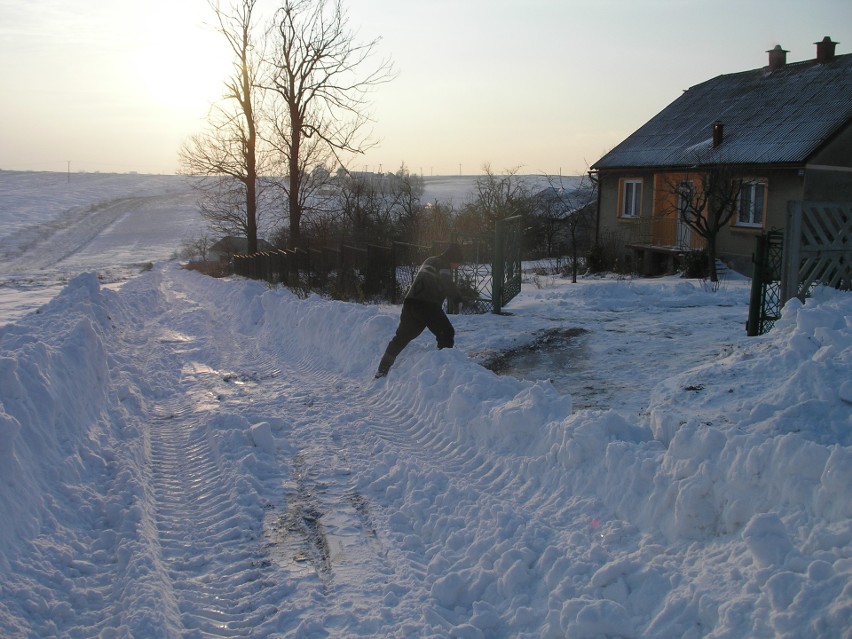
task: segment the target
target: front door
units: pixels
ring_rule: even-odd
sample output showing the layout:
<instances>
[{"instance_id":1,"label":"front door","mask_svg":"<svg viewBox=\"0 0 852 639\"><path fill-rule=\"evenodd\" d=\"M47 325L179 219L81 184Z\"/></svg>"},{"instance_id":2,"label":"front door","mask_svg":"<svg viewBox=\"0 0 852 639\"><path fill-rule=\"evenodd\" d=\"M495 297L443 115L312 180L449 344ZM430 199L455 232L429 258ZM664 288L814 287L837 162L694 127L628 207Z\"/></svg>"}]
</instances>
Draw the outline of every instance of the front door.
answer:
<instances>
[{"instance_id":1,"label":"front door","mask_svg":"<svg viewBox=\"0 0 852 639\"><path fill-rule=\"evenodd\" d=\"M692 218L695 214L693 205L694 185L692 181L685 180L681 182L678 194L676 229L676 247L683 249L690 249L692 245L692 228L684 221Z\"/></svg>"}]
</instances>

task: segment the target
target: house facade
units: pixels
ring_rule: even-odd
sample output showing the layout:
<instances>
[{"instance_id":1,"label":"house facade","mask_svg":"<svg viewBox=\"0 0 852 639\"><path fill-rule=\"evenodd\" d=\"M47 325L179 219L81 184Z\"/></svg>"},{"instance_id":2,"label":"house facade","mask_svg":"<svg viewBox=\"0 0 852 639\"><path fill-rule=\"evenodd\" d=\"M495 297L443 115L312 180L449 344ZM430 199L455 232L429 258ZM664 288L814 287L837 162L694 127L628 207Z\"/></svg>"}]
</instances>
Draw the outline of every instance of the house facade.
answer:
<instances>
[{"instance_id":1,"label":"house facade","mask_svg":"<svg viewBox=\"0 0 852 639\"><path fill-rule=\"evenodd\" d=\"M852 54L836 55L834 42L827 37L818 43L815 59L787 64L786 53L779 45L770 51L767 67L718 77L692 87L591 167L599 182L599 214L596 231L597 243L609 245L630 268L648 275L674 271L686 251L705 249L706 240L682 222L684 210L715 176L722 175L737 188L732 195L733 216L716 233L716 256L733 269L750 275L755 236L767 230L784 229L789 200L852 201Z\"/></svg>"}]
</instances>

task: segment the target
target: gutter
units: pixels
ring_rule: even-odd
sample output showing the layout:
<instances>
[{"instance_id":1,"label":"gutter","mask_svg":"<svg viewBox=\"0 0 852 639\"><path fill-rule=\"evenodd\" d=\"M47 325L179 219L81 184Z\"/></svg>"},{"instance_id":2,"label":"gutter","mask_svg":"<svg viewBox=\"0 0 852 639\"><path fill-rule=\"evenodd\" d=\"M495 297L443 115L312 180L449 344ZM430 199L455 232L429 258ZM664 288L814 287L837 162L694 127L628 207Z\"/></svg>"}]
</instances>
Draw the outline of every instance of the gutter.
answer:
<instances>
[{"instance_id":1,"label":"gutter","mask_svg":"<svg viewBox=\"0 0 852 639\"><path fill-rule=\"evenodd\" d=\"M587 173L590 179L597 189L596 199L597 197L595 232L595 244L599 243L601 207L601 199L600 176L600 172L596 169L590 169Z\"/></svg>"}]
</instances>

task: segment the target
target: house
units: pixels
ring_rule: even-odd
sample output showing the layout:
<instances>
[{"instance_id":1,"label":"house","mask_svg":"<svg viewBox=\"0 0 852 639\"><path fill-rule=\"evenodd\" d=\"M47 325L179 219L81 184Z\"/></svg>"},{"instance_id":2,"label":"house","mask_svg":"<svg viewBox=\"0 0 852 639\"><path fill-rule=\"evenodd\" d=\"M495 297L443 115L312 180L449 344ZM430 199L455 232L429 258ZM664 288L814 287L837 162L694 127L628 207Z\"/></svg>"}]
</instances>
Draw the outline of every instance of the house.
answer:
<instances>
[{"instance_id":1,"label":"house","mask_svg":"<svg viewBox=\"0 0 852 639\"><path fill-rule=\"evenodd\" d=\"M245 254L248 249L248 242L246 237L226 236L218 241L209 248L207 254L208 261L229 261L234 254ZM258 238L257 242L258 248L258 252L265 252L275 249L272 245L265 240Z\"/></svg>"},{"instance_id":2,"label":"house","mask_svg":"<svg viewBox=\"0 0 852 639\"><path fill-rule=\"evenodd\" d=\"M705 240L680 221L681 194L696 187L694 181L711 169L724 167L739 185L732 218L716 234L716 256L739 272L750 273L756 234L785 227L788 200L852 201L852 54L835 55L836 43L827 37L816 44L816 58L789 64L780 45L771 50L767 67L715 77L691 88L590 167L599 182L598 243L617 247L618 257L646 275L673 270L685 251L704 248Z\"/></svg>"}]
</instances>

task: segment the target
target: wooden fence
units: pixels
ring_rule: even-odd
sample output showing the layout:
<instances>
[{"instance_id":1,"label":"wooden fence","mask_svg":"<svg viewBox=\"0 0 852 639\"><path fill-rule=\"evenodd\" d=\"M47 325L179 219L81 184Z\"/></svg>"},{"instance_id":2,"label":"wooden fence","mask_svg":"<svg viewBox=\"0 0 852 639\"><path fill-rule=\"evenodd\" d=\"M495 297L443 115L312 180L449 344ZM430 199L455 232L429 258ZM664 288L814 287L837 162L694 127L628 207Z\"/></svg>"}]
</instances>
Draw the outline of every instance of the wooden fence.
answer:
<instances>
[{"instance_id":1,"label":"wooden fence","mask_svg":"<svg viewBox=\"0 0 852 639\"><path fill-rule=\"evenodd\" d=\"M845 290L852 290L852 203L797 201L791 201L788 205L788 213L784 247L784 264L781 277L781 292L782 304L793 297L804 299L817 283Z\"/></svg>"},{"instance_id":2,"label":"wooden fence","mask_svg":"<svg viewBox=\"0 0 852 639\"><path fill-rule=\"evenodd\" d=\"M301 293L315 292L339 299L356 301L383 300L399 302L410 284L418 267L430 253L428 247L395 242L392 246L366 245L360 246L344 243L333 247L329 246L292 249L279 249L247 255L233 255L233 269L235 274L254 279L260 279L275 284L281 283Z\"/></svg>"},{"instance_id":3,"label":"wooden fence","mask_svg":"<svg viewBox=\"0 0 852 639\"><path fill-rule=\"evenodd\" d=\"M804 302L814 286L819 284L845 290L852 290L852 203L797 201L789 201L786 229L782 232L775 230L757 236L754 257L754 269L747 332L751 337L768 332L780 316L784 304L795 296Z\"/></svg>"}]
</instances>

